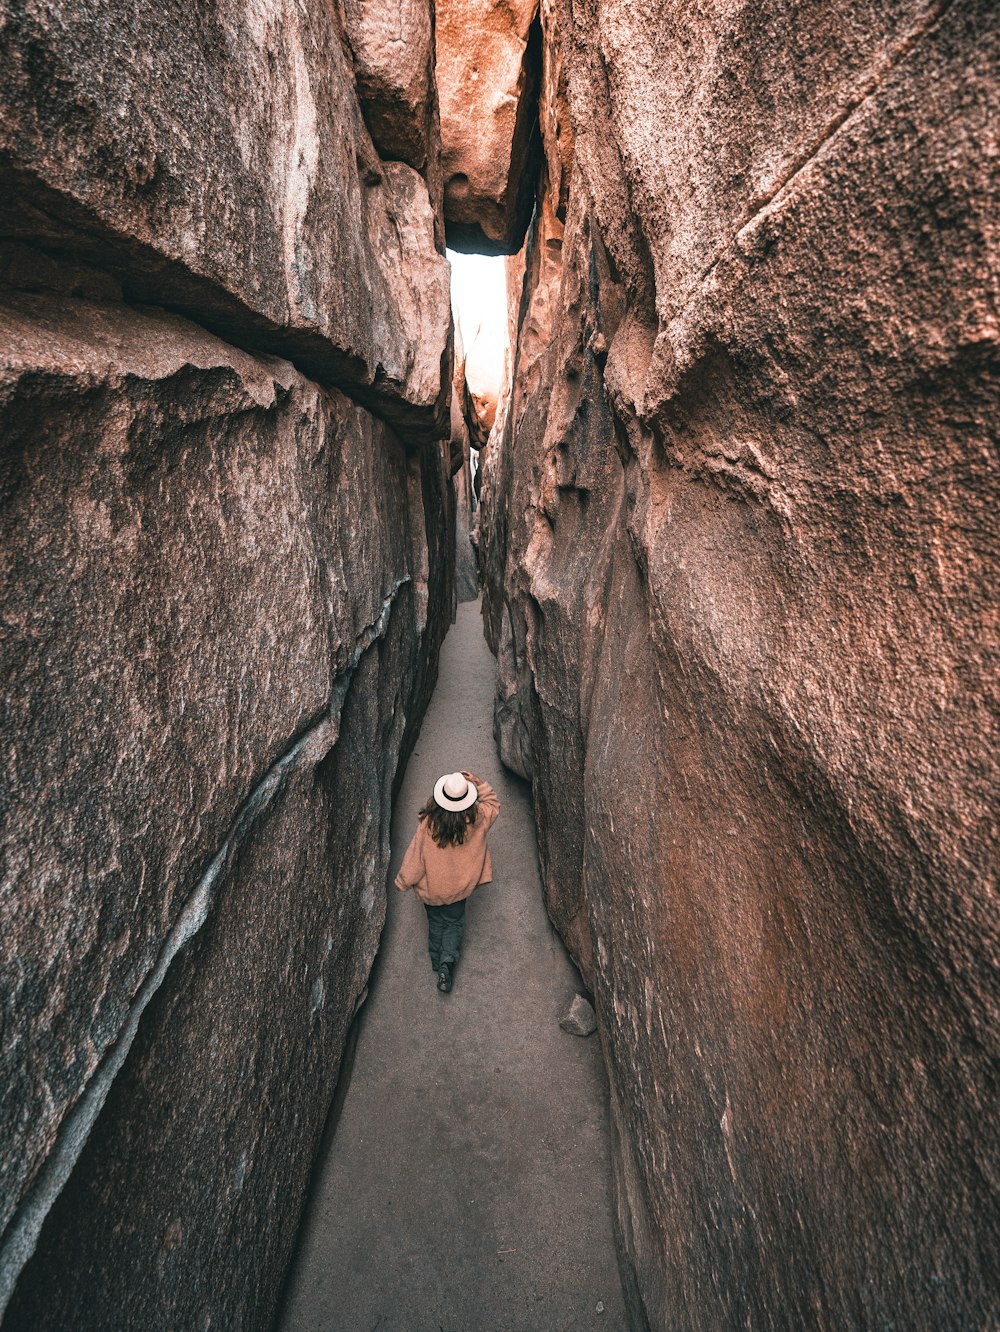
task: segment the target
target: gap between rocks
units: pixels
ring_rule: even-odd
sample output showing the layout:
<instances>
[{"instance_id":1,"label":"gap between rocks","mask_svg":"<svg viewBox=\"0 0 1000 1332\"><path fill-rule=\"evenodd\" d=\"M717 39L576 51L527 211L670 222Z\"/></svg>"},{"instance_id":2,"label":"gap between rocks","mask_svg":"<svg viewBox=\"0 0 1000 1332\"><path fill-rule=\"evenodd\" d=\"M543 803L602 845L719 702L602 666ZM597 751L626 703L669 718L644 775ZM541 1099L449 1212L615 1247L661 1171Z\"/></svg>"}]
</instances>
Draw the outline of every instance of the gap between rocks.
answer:
<instances>
[{"instance_id":1,"label":"gap between rocks","mask_svg":"<svg viewBox=\"0 0 1000 1332\"><path fill-rule=\"evenodd\" d=\"M436 775L465 765L487 777L499 792L503 812L491 834L495 880L470 898L464 951L450 996L438 993L427 953L425 913L416 895L390 892L388 917L366 1004L355 1022L355 1054L341 1078L277 1327L286 1332L332 1326L413 1332L501 1327L508 1332L537 1332L537 1328L620 1329L626 1327L613 1235L607 1082L597 1037L584 1041L559 1029L559 1019L581 983L543 909L530 796L526 785L500 767L492 736L494 662L484 641L478 603L464 603L443 645L439 680L394 807L391 878Z\"/></svg>"}]
</instances>

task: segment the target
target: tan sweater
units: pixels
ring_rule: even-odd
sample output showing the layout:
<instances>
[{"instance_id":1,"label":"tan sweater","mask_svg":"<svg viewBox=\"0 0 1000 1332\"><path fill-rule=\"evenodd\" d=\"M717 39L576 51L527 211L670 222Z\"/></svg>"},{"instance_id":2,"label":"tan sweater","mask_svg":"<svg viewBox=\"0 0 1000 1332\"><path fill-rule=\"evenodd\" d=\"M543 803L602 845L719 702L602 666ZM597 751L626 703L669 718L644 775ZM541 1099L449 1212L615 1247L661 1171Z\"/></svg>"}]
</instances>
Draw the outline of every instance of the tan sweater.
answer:
<instances>
[{"instance_id":1,"label":"tan sweater","mask_svg":"<svg viewBox=\"0 0 1000 1332\"><path fill-rule=\"evenodd\" d=\"M475 821L467 827L463 844L441 848L434 842L423 819L419 821L417 830L405 854L395 885L402 892L414 887L422 901L429 905L444 905L466 899L480 885L492 881L492 867L487 842L487 832L500 813L499 801L489 783L473 778L479 792Z\"/></svg>"}]
</instances>

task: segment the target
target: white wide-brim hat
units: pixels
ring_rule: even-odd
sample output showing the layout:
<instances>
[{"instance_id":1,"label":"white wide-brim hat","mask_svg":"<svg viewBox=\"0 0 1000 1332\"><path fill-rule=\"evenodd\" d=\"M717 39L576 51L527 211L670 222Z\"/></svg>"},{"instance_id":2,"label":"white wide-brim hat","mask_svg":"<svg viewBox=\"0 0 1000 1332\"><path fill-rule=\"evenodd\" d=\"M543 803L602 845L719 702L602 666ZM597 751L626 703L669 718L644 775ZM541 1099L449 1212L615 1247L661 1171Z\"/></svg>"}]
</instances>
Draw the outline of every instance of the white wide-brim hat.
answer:
<instances>
[{"instance_id":1,"label":"white wide-brim hat","mask_svg":"<svg viewBox=\"0 0 1000 1332\"><path fill-rule=\"evenodd\" d=\"M443 775L436 783L434 789L434 801L444 809L455 812L466 810L474 804L478 798L477 786L467 780L461 771Z\"/></svg>"}]
</instances>

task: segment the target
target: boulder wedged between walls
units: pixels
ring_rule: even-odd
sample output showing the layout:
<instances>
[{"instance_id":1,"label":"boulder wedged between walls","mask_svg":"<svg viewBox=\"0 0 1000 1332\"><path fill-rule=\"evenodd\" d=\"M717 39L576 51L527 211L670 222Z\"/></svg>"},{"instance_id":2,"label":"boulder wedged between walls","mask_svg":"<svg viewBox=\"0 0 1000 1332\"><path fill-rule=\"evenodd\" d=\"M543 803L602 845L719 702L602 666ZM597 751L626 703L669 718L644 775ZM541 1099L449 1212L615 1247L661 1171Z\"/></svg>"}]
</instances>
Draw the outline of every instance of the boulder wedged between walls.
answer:
<instances>
[{"instance_id":1,"label":"boulder wedged between walls","mask_svg":"<svg viewBox=\"0 0 1000 1332\"><path fill-rule=\"evenodd\" d=\"M455 250L485 254L514 254L520 249L533 212L536 180L542 149L537 113L542 61L542 40L538 0L521 0L496 6L487 0L440 0L436 7L436 76L440 99L444 200L448 245Z\"/></svg>"}]
</instances>

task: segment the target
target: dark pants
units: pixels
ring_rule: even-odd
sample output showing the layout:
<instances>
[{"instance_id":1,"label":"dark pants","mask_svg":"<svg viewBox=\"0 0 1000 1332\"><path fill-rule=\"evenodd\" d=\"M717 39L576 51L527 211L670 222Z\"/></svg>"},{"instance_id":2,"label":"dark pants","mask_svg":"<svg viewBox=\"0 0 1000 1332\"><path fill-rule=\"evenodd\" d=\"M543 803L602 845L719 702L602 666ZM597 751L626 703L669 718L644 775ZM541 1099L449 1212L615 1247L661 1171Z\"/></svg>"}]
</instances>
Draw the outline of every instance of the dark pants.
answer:
<instances>
[{"instance_id":1,"label":"dark pants","mask_svg":"<svg viewBox=\"0 0 1000 1332\"><path fill-rule=\"evenodd\" d=\"M464 931L464 921L466 900L455 903L437 906L425 904L428 921L428 946L434 969L438 970L442 964L454 965L459 958Z\"/></svg>"}]
</instances>

